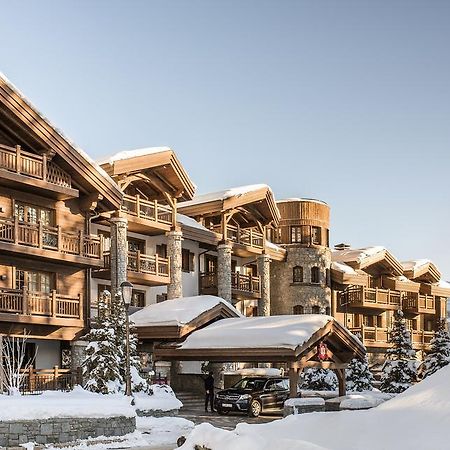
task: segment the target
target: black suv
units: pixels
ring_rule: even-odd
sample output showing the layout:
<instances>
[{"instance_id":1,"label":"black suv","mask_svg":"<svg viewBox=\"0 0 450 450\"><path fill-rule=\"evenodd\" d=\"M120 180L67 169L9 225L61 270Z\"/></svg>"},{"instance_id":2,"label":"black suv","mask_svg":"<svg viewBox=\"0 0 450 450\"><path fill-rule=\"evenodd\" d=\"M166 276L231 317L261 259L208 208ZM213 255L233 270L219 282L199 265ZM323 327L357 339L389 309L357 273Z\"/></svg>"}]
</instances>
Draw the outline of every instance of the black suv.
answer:
<instances>
[{"instance_id":1,"label":"black suv","mask_svg":"<svg viewBox=\"0 0 450 450\"><path fill-rule=\"evenodd\" d=\"M218 392L215 397L215 408L219 414L225 414L231 411L244 412L253 417L258 417L261 412L278 412L282 410L284 402L289 396L289 379L280 377L263 377L247 377L243 378L230 388Z\"/></svg>"}]
</instances>

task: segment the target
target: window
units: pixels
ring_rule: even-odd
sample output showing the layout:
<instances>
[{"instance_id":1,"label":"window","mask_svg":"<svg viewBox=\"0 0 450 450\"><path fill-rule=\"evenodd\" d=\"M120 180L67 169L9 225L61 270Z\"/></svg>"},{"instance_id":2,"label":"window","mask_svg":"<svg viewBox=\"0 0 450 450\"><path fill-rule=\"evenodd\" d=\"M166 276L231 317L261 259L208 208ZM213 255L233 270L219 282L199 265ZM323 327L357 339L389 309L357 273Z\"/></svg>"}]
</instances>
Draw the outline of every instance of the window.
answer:
<instances>
[{"instance_id":1,"label":"window","mask_svg":"<svg viewBox=\"0 0 450 450\"><path fill-rule=\"evenodd\" d=\"M185 272L193 272L194 270L194 262L195 254L191 252L187 249L182 249L182 271Z\"/></svg>"},{"instance_id":2,"label":"window","mask_svg":"<svg viewBox=\"0 0 450 450\"><path fill-rule=\"evenodd\" d=\"M32 271L28 271L16 269L15 274L15 289L23 289L25 286L29 292L39 292L49 294L52 289L54 289L54 274L44 272Z\"/></svg>"},{"instance_id":3,"label":"window","mask_svg":"<svg viewBox=\"0 0 450 450\"><path fill-rule=\"evenodd\" d=\"M377 327L381 327L380 328L384 325L382 325L383 319L382 321L382 317L381 315L376 317Z\"/></svg>"},{"instance_id":4,"label":"window","mask_svg":"<svg viewBox=\"0 0 450 450\"><path fill-rule=\"evenodd\" d=\"M247 306L245 310L245 316L248 317L254 317L258 316L258 310L257 306Z\"/></svg>"},{"instance_id":5,"label":"window","mask_svg":"<svg viewBox=\"0 0 450 450\"><path fill-rule=\"evenodd\" d=\"M165 244L159 244L161 245L156 245L156 253L159 257L163 258L167 258L167 245Z\"/></svg>"},{"instance_id":6,"label":"window","mask_svg":"<svg viewBox=\"0 0 450 450\"><path fill-rule=\"evenodd\" d=\"M293 268L293 282L296 283L302 283L303 281L303 267L299 266L297 266Z\"/></svg>"},{"instance_id":7,"label":"window","mask_svg":"<svg viewBox=\"0 0 450 450\"><path fill-rule=\"evenodd\" d=\"M291 226L291 243L300 243L302 242L301 235L301 227L299 226Z\"/></svg>"},{"instance_id":8,"label":"window","mask_svg":"<svg viewBox=\"0 0 450 450\"><path fill-rule=\"evenodd\" d=\"M295 305L293 308L293 314L296 315L300 315L304 314L304 306L302 305Z\"/></svg>"},{"instance_id":9,"label":"window","mask_svg":"<svg viewBox=\"0 0 450 450\"><path fill-rule=\"evenodd\" d=\"M325 314L327 315L331 315L331 311L330 307L326 307L325 310Z\"/></svg>"},{"instance_id":10,"label":"window","mask_svg":"<svg viewBox=\"0 0 450 450\"><path fill-rule=\"evenodd\" d=\"M363 318L363 325L369 327L373 327L374 325L374 316L364 315Z\"/></svg>"},{"instance_id":11,"label":"window","mask_svg":"<svg viewBox=\"0 0 450 450\"><path fill-rule=\"evenodd\" d=\"M321 245L321 228L316 226L313 226L312 229L311 234L312 232L312 244L319 245Z\"/></svg>"},{"instance_id":12,"label":"window","mask_svg":"<svg viewBox=\"0 0 450 450\"><path fill-rule=\"evenodd\" d=\"M14 212L19 221L29 223L36 224L40 221L43 225L48 226L54 226L54 211L50 209L32 205L19 202L15 202L14 207Z\"/></svg>"},{"instance_id":13,"label":"window","mask_svg":"<svg viewBox=\"0 0 450 450\"><path fill-rule=\"evenodd\" d=\"M138 252L145 253L145 241L133 238L127 238L128 251L133 252Z\"/></svg>"},{"instance_id":14,"label":"window","mask_svg":"<svg viewBox=\"0 0 450 450\"><path fill-rule=\"evenodd\" d=\"M312 314L320 314L320 306L316 305L312 306Z\"/></svg>"},{"instance_id":15,"label":"window","mask_svg":"<svg viewBox=\"0 0 450 450\"><path fill-rule=\"evenodd\" d=\"M142 291L133 289L132 292L131 306L138 307L144 307L146 302L146 296L145 291ZM98 299L102 294L105 290L111 293L111 286L100 284L99 283L97 291L97 299L92 298L91 303L91 308L97 308L98 304Z\"/></svg>"},{"instance_id":16,"label":"window","mask_svg":"<svg viewBox=\"0 0 450 450\"><path fill-rule=\"evenodd\" d=\"M320 272L319 268L315 266L311 268L311 283L320 283Z\"/></svg>"},{"instance_id":17,"label":"window","mask_svg":"<svg viewBox=\"0 0 450 450\"><path fill-rule=\"evenodd\" d=\"M97 232L99 236L103 236L103 247L104 251L110 251L111 247L111 237L109 232L105 230L98 230L98 232Z\"/></svg>"}]
</instances>

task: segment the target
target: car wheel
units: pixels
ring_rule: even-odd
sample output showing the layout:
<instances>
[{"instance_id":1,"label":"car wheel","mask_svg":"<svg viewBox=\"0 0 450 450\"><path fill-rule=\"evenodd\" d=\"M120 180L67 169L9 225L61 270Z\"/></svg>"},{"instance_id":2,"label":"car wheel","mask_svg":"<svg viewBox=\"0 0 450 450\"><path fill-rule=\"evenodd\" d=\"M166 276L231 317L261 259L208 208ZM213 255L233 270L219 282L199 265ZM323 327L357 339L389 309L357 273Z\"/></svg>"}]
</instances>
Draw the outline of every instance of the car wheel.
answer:
<instances>
[{"instance_id":1,"label":"car wheel","mask_svg":"<svg viewBox=\"0 0 450 450\"><path fill-rule=\"evenodd\" d=\"M251 405L250 403L249 413L250 417L257 417L260 415L262 408L261 403L257 400L252 400Z\"/></svg>"}]
</instances>

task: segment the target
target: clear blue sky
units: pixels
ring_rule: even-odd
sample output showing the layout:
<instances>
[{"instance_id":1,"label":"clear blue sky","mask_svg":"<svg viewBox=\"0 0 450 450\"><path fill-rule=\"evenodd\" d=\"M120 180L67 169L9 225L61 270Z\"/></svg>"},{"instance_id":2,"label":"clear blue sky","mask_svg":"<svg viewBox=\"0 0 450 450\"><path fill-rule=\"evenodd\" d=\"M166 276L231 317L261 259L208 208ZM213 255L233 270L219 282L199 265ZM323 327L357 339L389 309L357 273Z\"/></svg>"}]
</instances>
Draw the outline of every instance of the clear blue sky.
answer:
<instances>
[{"instance_id":1,"label":"clear blue sky","mask_svg":"<svg viewBox=\"0 0 450 450\"><path fill-rule=\"evenodd\" d=\"M332 242L347 242L354 246L385 245L400 259L432 258L450 279L450 194L449 172L450 166L450 1L361 1L263 1L259 0L147 1L1 1L0 69L60 128L96 159L117 150L166 145L175 149L201 193L241 184L268 183L278 198L297 196L315 197L327 201L332 207Z\"/></svg>"}]
</instances>

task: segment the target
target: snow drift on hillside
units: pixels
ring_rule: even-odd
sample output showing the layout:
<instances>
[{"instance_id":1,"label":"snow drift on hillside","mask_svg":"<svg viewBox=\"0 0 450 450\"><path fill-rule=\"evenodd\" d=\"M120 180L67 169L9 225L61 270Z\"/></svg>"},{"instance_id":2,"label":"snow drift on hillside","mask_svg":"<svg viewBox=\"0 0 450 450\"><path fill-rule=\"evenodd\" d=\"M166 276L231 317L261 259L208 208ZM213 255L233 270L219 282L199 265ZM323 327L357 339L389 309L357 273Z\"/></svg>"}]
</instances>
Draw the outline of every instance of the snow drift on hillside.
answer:
<instances>
[{"instance_id":1,"label":"snow drift on hillside","mask_svg":"<svg viewBox=\"0 0 450 450\"><path fill-rule=\"evenodd\" d=\"M310 449L315 448L307 445L314 445L331 450L429 450L449 450L450 443L450 366L447 366L418 384L376 408L364 411L348 411L306 414L293 416L266 424L251 425L243 423L238 425L234 431L219 430L204 424L195 428L181 448L185 450L193 450L195 444L201 444L214 450L267 450L280 447L284 450Z\"/></svg>"}]
</instances>

